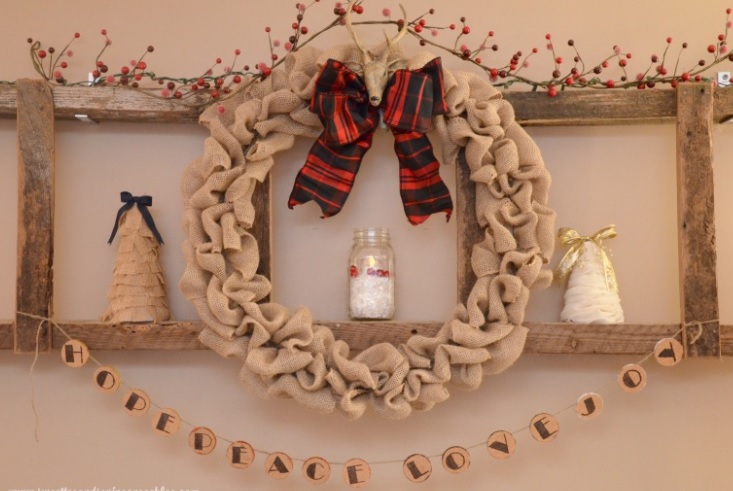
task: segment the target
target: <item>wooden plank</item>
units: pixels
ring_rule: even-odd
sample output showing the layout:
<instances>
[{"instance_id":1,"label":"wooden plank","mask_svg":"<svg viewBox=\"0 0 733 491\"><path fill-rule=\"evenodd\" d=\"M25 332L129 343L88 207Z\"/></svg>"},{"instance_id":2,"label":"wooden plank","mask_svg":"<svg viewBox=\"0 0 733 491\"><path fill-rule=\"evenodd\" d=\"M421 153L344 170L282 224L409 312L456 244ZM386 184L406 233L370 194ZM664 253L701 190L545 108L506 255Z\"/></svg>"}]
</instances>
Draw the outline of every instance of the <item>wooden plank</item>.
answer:
<instances>
[{"instance_id":1,"label":"wooden plank","mask_svg":"<svg viewBox=\"0 0 733 491\"><path fill-rule=\"evenodd\" d=\"M672 337L681 330L678 324L639 324L595 325L527 322L529 332L524 352L528 354L572 354L647 355L652 353L655 343L665 337ZM199 321L187 322L183 321L158 324L130 324L110 325L98 322L63 322L59 324L71 337L83 340L92 350L192 350L207 349L196 338L205 325ZM336 338L346 341L355 352L381 342L388 342L398 345L414 335L434 336L442 324L438 322L318 322L331 328ZM722 351L723 356L733 356L733 325L722 325L721 329ZM0 323L0 350L8 350L13 348L11 323ZM54 343L60 346L67 338L59 331L54 330Z\"/></svg>"},{"instance_id":2,"label":"wooden plank","mask_svg":"<svg viewBox=\"0 0 733 491\"><path fill-rule=\"evenodd\" d=\"M517 119L521 124L530 126L607 125L627 124L670 123L675 122L676 108L675 91L663 89L645 90L602 90L585 89L562 91L554 98L548 97L546 93L508 91L503 95L513 105ZM83 113L98 121L180 122L196 122L205 105L205 101L188 99L185 103L148 94L142 91L121 87L69 87L53 86L57 118L72 119L75 114ZM16 113L16 100L15 87L11 85L0 85L0 118L13 118ZM719 104L721 109L716 112L716 122L733 114L733 97L722 89Z\"/></svg>"},{"instance_id":3,"label":"wooden plank","mask_svg":"<svg viewBox=\"0 0 733 491\"><path fill-rule=\"evenodd\" d=\"M675 90L602 90L584 89L574 90L570 89L559 93L553 99L545 93L535 92L506 92L505 97L514 107L516 118L523 126L553 126L643 124L674 122L676 113Z\"/></svg>"},{"instance_id":4,"label":"wooden plank","mask_svg":"<svg viewBox=\"0 0 733 491\"><path fill-rule=\"evenodd\" d=\"M259 262L257 273L271 279L272 267L272 221L271 200L272 186L269 174L262 184L258 184L253 194L253 204L257 214L255 221L251 230L252 234L256 240L259 252ZM259 302L264 303L270 301L270 294Z\"/></svg>"},{"instance_id":5,"label":"wooden plank","mask_svg":"<svg viewBox=\"0 0 733 491\"><path fill-rule=\"evenodd\" d=\"M461 231L457 235L457 296L458 302L465 304L476 279L471 263L471 256L474 244L483 239L482 230L479 226L476 214L476 198L475 183L470 180L470 170L466 161L465 151L461 151L456 165L456 210L457 230Z\"/></svg>"},{"instance_id":6,"label":"wooden plank","mask_svg":"<svg viewBox=\"0 0 733 491\"><path fill-rule=\"evenodd\" d=\"M200 114L206 106L201 99L188 98L185 102L159 97L154 93L122 87L88 87L78 86L74 87L52 86L56 115L57 119L73 120L77 114L85 114L96 121L179 123L196 123ZM17 112L16 107L17 102L16 85L0 85L0 118L14 118Z\"/></svg>"},{"instance_id":7,"label":"wooden plank","mask_svg":"<svg viewBox=\"0 0 733 491\"><path fill-rule=\"evenodd\" d=\"M661 338L672 337L681 330L679 324L623 324L607 325L593 324L543 323L528 322L524 324L530 329L524 353L547 354L628 354L643 355L652 353L655 345Z\"/></svg>"},{"instance_id":8,"label":"wooden plank","mask_svg":"<svg viewBox=\"0 0 733 491\"><path fill-rule=\"evenodd\" d=\"M52 317L53 269L55 141L53 96L49 86L44 81L32 80L20 80L17 87L18 101L17 127L18 137L18 216L16 310L48 318ZM37 334L39 352L49 351L52 345L47 324L41 327L39 334L39 321L15 314L15 353L35 352Z\"/></svg>"},{"instance_id":9,"label":"wooden plank","mask_svg":"<svg viewBox=\"0 0 733 491\"><path fill-rule=\"evenodd\" d=\"M10 322L0 322L0 350L14 350L14 323Z\"/></svg>"},{"instance_id":10,"label":"wooden plank","mask_svg":"<svg viewBox=\"0 0 733 491\"><path fill-rule=\"evenodd\" d=\"M678 88L677 147L678 227L678 235L681 317L684 323L703 323L688 328L683 339L688 356L720 356L719 308L716 269L716 252L712 140L713 118L713 85L708 83L695 84L683 84Z\"/></svg>"}]
</instances>

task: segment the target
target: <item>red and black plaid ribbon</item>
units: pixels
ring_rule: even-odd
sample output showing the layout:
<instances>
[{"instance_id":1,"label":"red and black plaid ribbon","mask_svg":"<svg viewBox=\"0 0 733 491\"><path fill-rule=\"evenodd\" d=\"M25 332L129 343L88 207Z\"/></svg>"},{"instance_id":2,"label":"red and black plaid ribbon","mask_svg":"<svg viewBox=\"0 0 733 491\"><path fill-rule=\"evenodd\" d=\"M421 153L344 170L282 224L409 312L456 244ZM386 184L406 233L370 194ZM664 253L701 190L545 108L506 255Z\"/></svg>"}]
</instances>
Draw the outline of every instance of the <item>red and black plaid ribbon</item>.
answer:
<instances>
[{"instance_id":1,"label":"red and black plaid ribbon","mask_svg":"<svg viewBox=\"0 0 733 491\"><path fill-rule=\"evenodd\" d=\"M360 77L341 62L330 59L322 69L316 82L309 109L318 115L325 128L311 149L305 164L297 176L288 203L289 208L313 200L320 206L324 217L335 215L340 211L350 192L364 155L371 146L374 132L379 123L379 109L369 104L366 86ZM390 128L395 138L394 148L399 160L400 192L407 218L414 226L423 222L432 214L445 211L448 220L452 212L452 202L448 189L439 174L439 163L433 153L432 147L425 133L429 130L433 115L447 113L440 58L435 58L419 70L396 70L385 89L383 120Z\"/></svg>"}]
</instances>

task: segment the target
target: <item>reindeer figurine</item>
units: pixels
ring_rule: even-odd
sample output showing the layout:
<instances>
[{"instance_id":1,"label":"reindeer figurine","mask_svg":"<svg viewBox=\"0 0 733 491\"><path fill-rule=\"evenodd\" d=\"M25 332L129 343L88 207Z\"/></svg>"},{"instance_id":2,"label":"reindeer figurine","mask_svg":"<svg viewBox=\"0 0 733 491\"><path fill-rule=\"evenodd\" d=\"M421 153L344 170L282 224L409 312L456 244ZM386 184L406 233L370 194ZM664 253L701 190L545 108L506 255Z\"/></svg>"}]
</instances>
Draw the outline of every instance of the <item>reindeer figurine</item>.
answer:
<instances>
[{"instance_id":1,"label":"reindeer figurine","mask_svg":"<svg viewBox=\"0 0 733 491\"><path fill-rule=\"evenodd\" d=\"M382 102L382 97L390 77L399 66L404 64L404 60L398 59L388 62L389 57L397 43L408 32L408 25L406 12L404 6L400 4L403 17L402 27L396 36L391 39L384 32L387 46L378 58L367 49L362 46L351 23L351 5L346 7L345 24L352 38L362 54L362 63L354 70L362 75L369 97L369 103L377 108Z\"/></svg>"}]
</instances>

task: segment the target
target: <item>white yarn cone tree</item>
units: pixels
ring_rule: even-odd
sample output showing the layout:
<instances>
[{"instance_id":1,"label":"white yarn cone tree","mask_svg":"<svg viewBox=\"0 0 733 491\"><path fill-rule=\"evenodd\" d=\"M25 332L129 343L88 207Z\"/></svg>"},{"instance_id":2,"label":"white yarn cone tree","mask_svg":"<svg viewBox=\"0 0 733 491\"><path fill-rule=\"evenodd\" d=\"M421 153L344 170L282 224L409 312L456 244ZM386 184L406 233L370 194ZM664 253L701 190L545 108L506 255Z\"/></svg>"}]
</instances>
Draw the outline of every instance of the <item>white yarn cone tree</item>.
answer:
<instances>
[{"instance_id":1,"label":"white yarn cone tree","mask_svg":"<svg viewBox=\"0 0 733 491\"><path fill-rule=\"evenodd\" d=\"M615 237L615 228L609 234L608 229L604 229L592 237L585 237L575 236L574 240L579 241L572 245L568 255L575 254L569 267L566 263L564 274L569 274L567 287L564 297L564 307L561 313L561 321L568 322L590 324L612 324L624 322L624 316L616 283L615 274L606 253L601 244L602 237L599 236L603 231L607 232L605 238ZM567 229L562 229L560 234L567 233Z\"/></svg>"},{"instance_id":2,"label":"white yarn cone tree","mask_svg":"<svg viewBox=\"0 0 733 491\"><path fill-rule=\"evenodd\" d=\"M160 245L162 241L147 210L142 208L152 204L152 198L146 196L134 197L129 193L122 193L122 201L128 203L121 208L117 218L115 229L110 239L111 244L119 225L120 244L113 273L113 277L108 296L109 304L102 317L103 321L111 323L136 322L162 322L170 318L164 279L159 260ZM152 231L148 223L152 223Z\"/></svg>"}]
</instances>

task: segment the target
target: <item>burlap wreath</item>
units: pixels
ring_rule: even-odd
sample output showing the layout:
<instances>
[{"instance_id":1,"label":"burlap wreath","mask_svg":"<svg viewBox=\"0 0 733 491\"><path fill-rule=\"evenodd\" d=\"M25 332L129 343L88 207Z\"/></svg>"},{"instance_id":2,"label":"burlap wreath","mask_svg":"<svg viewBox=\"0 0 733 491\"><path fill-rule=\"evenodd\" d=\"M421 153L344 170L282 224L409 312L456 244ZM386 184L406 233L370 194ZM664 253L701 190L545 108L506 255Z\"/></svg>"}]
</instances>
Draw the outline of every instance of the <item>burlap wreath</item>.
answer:
<instances>
[{"instance_id":1,"label":"burlap wreath","mask_svg":"<svg viewBox=\"0 0 733 491\"><path fill-rule=\"evenodd\" d=\"M509 367L522 353L527 331L522 325L530 288L549 285L553 273L543 268L554 248L554 213L547 205L550 178L536 145L515 120L513 109L488 82L476 74L444 71L449 114L434 118L434 129L443 146L443 162L455 162L460 152L464 152L476 187L476 214L485 237L472 248L472 266L477 278L465 306L460 303L435 337L414 336L403 345L377 344L352 357L347 343L335 340L330 328L314 324L309 309L301 307L292 312L276 303L256 303L270 293L270 281L256 272L259 262L258 243L248 231L256 220L252 197L256 184L263 181L274 163L273 155L292 146L297 135L315 139L323 129L316 115L307 109L315 77L327 58L356 62L361 54L353 47L339 47L323 53L307 48L289 55L285 63L264 80L222 102L224 113L210 106L199 120L210 132L203 155L189 164L182 179L187 239L183 245L187 267L179 285L206 325L199 340L222 356L242 359L241 382L266 397L290 397L321 412L340 411L353 420L361 416L370 404L378 414L391 418L404 418L414 410L426 410L448 398L447 382L469 390L479 387L483 374L495 374ZM408 70L421 67L434 56L425 52L407 61Z\"/></svg>"}]
</instances>

